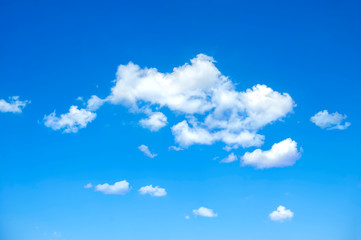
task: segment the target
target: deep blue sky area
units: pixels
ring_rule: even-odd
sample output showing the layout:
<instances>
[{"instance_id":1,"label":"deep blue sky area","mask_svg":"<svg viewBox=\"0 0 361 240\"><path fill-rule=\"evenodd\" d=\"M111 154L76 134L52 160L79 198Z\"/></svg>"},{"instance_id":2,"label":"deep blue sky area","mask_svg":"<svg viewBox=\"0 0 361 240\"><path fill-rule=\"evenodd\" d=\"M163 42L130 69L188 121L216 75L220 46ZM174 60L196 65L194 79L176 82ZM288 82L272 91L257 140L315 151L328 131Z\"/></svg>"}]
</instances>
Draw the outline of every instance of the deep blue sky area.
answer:
<instances>
[{"instance_id":1,"label":"deep blue sky area","mask_svg":"<svg viewBox=\"0 0 361 240\"><path fill-rule=\"evenodd\" d=\"M361 239L361 115L360 111L361 95L361 1L355 1L75 1L60 0L12 1L0 0L0 99L9 102L9 97L18 96L21 101L30 100L20 113L0 112L0 240L208 240L356 240ZM57 117L68 112L71 105L86 108L80 97L85 101L93 95L106 100L115 84L117 67L132 62L143 68L154 68L163 73L172 73L174 68L191 62L200 53L214 58L216 68L233 83L236 91L243 92L258 84L263 84L280 93L288 93L296 105L287 114L258 129L257 133L266 136L262 146L240 147L229 152L222 149L226 145L223 141L185 146L176 141L171 127L186 119L190 123L191 116L165 106L151 105L153 111L160 111L166 115L168 124L157 132L141 127L139 120L146 117L146 112L136 112L126 104L106 103L96 111L96 118L78 131L69 133L46 126L44 117L55 111ZM265 151L288 137L297 142L300 158L289 166L260 169L237 162L219 163L232 152L239 157L258 148ZM311 117L322 110L347 115L346 121L352 124L345 129L324 129L309 121ZM96 185L107 183L111 185L122 180L129 182L129 192L123 195L109 194L97 190ZM167 195L160 197L140 194L139 188L152 184L166 189ZM295 214L284 221L274 221L269 215L281 205ZM202 207L210 208L218 216L206 217L193 211ZM150 159L137 148L145 144L156 156ZM170 146L182 147L183 151L169 151ZM83 188L91 182L94 188Z\"/></svg>"}]
</instances>

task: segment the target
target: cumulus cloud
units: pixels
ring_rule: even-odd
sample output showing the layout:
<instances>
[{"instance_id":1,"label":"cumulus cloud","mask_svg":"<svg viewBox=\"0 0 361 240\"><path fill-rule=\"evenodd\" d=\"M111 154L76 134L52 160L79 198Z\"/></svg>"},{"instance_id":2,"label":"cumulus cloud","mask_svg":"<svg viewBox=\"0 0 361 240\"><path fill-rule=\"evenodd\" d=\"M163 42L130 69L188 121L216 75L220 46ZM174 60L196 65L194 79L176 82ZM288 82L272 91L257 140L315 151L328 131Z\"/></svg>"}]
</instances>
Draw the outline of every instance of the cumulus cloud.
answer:
<instances>
[{"instance_id":1,"label":"cumulus cloud","mask_svg":"<svg viewBox=\"0 0 361 240\"><path fill-rule=\"evenodd\" d=\"M141 145L137 148L145 154L143 155L145 155L150 158L153 158L157 156L158 155L150 152L152 151L150 151L148 146L144 145Z\"/></svg>"},{"instance_id":2,"label":"cumulus cloud","mask_svg":"<svg viewBox=\"0 0 361 240\"><path fill-rule=\"evenodd\" d=\"M225 158L220 161L222 163L230 163L238 160L238 157L233 153L230 154Z\"/></svg>"},{"instance_id":3,"label":"cumulus cloud","mask_svg":"<svg viewBox=\"0 0 361 240\"><path fill-rule=\"evenodd\" d=\"M74 105L70 107L69 112L65 114L61 114L60 117L57 117L55 111L49 115L45 116L44 118L44 122L45 126L46 126L53 129L54 130L59 130L64 129L63 132L66 133L76 133L80 128L84 128L86 127L88 123L92 122L96 117L96 113L94 113L85 109L78 109L78 107Z\"/></svg>"},{"instance_id":4,"label":"cumulus cloud","mask_svg":"<svg viewBox=\"0 0 361 240\"><path fill-rule=\"evenodd\" d=\"M293 218L294 214L291 210L287 209L283 206L280 205L277 209L269 214L270 219L274 221L278 221L282 222L286 220L291 219Z\"/></svg>"},{"instance_id":5,"label":"cumulus cloud","mask_svg":"<svg viewBox=\"0 0 361 240\"><path fill-rule=\"evenodd\" d=\"M91 111L95 111L99 109L105 102L106 100L100 98L95 95L92 95L90 99L87 102L87 110Z\"/></svg>"},{"instance_id":6,"label":"cumulus cloud","mask_svg":"<svg viewBox=\"0 0 361 240\"><path fill-rule=\"evenodd\" d=\"M311 117L310 121L317 125L318 126L323 129L331 130L335 129L342 130L346 129L352 124L349 122L344 122L344 120L348 117L345 115L343 115L337 112L329 114L327 110L325 110L317 113L313 116Z\"/></svg>"},{"instance_id":7,"label":"cumulus cloud","mask_svg":"<svg viewBox=\"0 0 361 240\"><path fill-rule=\"evenodd\" d=\"M280 93L264 85L257 85L245 91L237 91L234 84L216 68L214 59L203 54L199 54L188 63L176 68L170 73L161 73L155 68L143 68L133 63L119 66L116 76L115 85L111 90L111 94L106 99L113 104L122 104L136 110L141 109L145 106L159 108L166 107L178 114L183 114L188 117L192 116L190 120L184 120L172 126L172 132L177 143L184 147L196 144L203 144L210 145L220 140L235 149L239 146L246 147L262 145L265 137L256 133L259 129L284 117L294 109L295 103L288 93ZM156 130L166 125L166 118L160 112L156 115L140 121L143 126Z\"/></svg>"},{"instance_id":8,"label":"cumulus cloud","mask_svg":"<svg viewBox=\"0 0 361 240\"><path fill-rule=\"evenodd\" d=\"M288 138L278 143L275 143L270 150L264 151L260 149L257 149L252 152L246 152L241 158L243 165L249 165L259 169L277 167L281 167L292 166L301 156L301 152L298 150L296 142L289 138Z\"/></svg>"},{"instance_id":9,"label":"cumulus cloud","mask_svg":"<svg viewBox=\"0 0 361 240\"><path fill-rule=\"evenodd\" d=\"M201 207L198 209L193 210L193 214L197 216L207 217L211 218L216 217L219 215L216 213L211 209L203 207Z\"/></svg>"},{"instance_id":10,"label":"cumulus cloud","mask_svg":"<svg viewBox=\"0 0 361 240\"><path fill-rule=\"evenodd\" d=\"M87 189L92 188L93 187L92 183L89 183L85 185L84 188Z\"/></svg>"},{"instance_id":11,"label":"cumulus cloud","mask_svg":"<svg viewBox=\"0 0 361 240\"><path fill-rule=\"evenodd\" d=\"M99 184L95 186L95 191L101 192L105 194L120 195L124 195L130 191L131 189L128 182L125 180L117 182L116 181L113 185L107 184L109 183Z\"/></svg>"},{"instance_id":12,"label":"cumulus cloud","mask_svg":"<svg viewBox=\"0 0 361 240\"><path fill-rule=\"evenodd\" d=\"M153 187L152 185L148 185L148 186L141 187L139 190L139 193L143 195L148 194L155 197L161 197L166 195L167 193L165 189L166 188L161 188L158 186Z\"/></svg>"},{"instance_id":13,"label":"cumulus cloud","mask_svg":"<svg viewBox=\"0 0 361 240\"><path fill-rule=\"evenodd\" d=\"M146 113L148 117L140 120L140 125L153 131L157 131L168 124L168 119L159 109L167 108L176 115L186 117L171 127L176 143L182 147L198 144L210 145L216 142L222 142L232 149L240 147L257 147L263 144L265 137L257 133L262 127L282 119L292 112L296 105L288 93L281 93L272 89L266 85L258 84L249 89L237 90L235 84L218 70L212 57L199 53L195 58L191 59L189 63L176 67L169 73L163 73L154 68L143 68L131 62L118 67L114 84L108 97L101 99L94 95L88 100L86 111L94 112L105 102L127 106L133 113ZM74 127L55 123L55 129L65 128L65 132L75 132L81 127ZM55 117L55 113L49 117L51 121ZM55 118L56 123L61 122Z\"/></svg>"},{"instance_id":14,"label":"cumulus cloud","mask_svg":"<svg viewBox=\"0 0 361 240\"><path fill-rule=\"evenodd\" d=\"M9 98L9 101L5 101L4 99L0 99L0 112L20 113L21 113L23 108L25 108L25 106L31 102L27 100L21 101L20 101L18 96L14 96Z\"/></svg>"},{"instance_id":15,"label":"cumulus cloud","mask_svg":"<svg viewBox=\"0 0 361 240\"><path fill-rule=\"evenodd\" d=\"M161 112L153 112L155 113L150 113L148 118L144 119L141 119L139 122L143 128L147 128L151 130L152 131L157 131L167 125L167 117Z\"/></svg>"}]
</instances>

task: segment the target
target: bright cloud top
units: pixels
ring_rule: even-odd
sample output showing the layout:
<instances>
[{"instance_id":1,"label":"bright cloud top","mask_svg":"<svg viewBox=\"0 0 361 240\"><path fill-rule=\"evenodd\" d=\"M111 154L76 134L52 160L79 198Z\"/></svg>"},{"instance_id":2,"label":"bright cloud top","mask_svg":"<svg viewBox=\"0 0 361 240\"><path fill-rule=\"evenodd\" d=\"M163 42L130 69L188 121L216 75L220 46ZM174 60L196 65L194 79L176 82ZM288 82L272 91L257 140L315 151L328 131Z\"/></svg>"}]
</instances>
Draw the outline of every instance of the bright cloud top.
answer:
<instances>
[{"instance_id":1,"label":"bright cloud top","mask_svg":"<svg viewBox=\"0 0 361 240\"><path fill-rule=\"evenodd\" d=\"M286 220L291 219L293 218L294 214L291 210L287 209L283 206L279 206L277 209L269 214L270 219L274 221L278 221L282 222Z\"/></svg>"},{"instance_id":2,"label":"bright cloud top","mask_svg":"<svg viewBox=\"0 0 361 240\"><path fill-rule=\"evenodd\" d=\"M296 142L289 138L288 138L278 143L275 143L270 150L264 151L260 149L257 149L252 152L247 152L241 157L243 165L247 165L252 166L259 169L277 167L281 167L292 166L301 156L301 152L298 150Z\"/></svg>"},{"instance_id":3,"label":"bright cloud top","mask_svg":"<svg viewBox=\"0 0 361 240\"><path fill-rule=\"evenodd\" d=\"M166 192L165 188L161 188L158 186L153 187L152 185L148 185L140 188L139 191L140 194L144 195L148 194L155 197L159 197L166 196L167 192Z\"/></svg>"},{"instance_id":4,"label":"bright cloud top","mask_svg":"<svg viewBox=\"0 0 361 240\"><path fill-rule=\"evenodd\" d=\"M222 163L230 163L238 160L238 157L233 153L230 154L225 158L220 161Z\"/></svg>"},{"instance_id":5,"label":"bright cloud top","mask_svg":"<svg viewBox=\"0 0 361 240\"><path fill-rule=\"evenodd\" d=\"M105 194L120 195L124 195L130 191L131 189L128 182L125 180L114 183L113 185L107 184L109 183L99 184L95 186L95 191L101 192Z\"/></svg>"},{"instance_id":6,"label":"bright cloud top","mask_svg":"<svg viewBox=\"0 0 361 240\"><path fill-rule=\"evenodd\" d=\"M26 100L24 101L20 101L18 96L14 96L9 98L9 101L5 101L4 99L0 99L0 112L19 113L21 113L23 108L29 103L31 102Z\"/></svg>"},{"instance_id":7,"label":"bright cloud top","mask_svg":"<svg viewBox=\"0 0 361 240\"><path fill-rule=\"evenodd\" d=\"M335 129L342 130L346 129L352 124L349 122L344 122L344 120L348 117L345 115L343 115L337 112L329 114L327 110L325 110L317 113L313 116L311 117L310 121L314 123L318 126L323 129L331 130Z\"/></svg>"},{"instance_id":8,"label":"bright cloud top","mask_svg":"<svg viewBox=\"0 0 361 240\"><path fill-rule=\"evenodd\" d=\"M158 155L154 153L150 153L152 152L150 151L148 146L144 145L140 145L138 148L140 151L144 153L144 155L145 155L150 158L153 158L157 156Z\"/></svg>"},{"instance_id":9,"label":"bright cloud top","mask_svg":"<svg viewBox=\"0 0 361 240\"><path fill-rule=\"evenodd\" d=\"M210 218L216 217L219 215L216 213L211 209L203 207L201 207L198 209L193 210L193 214L197 216L207 217Z\"/></svg>"},{"instance_id":10,"label":"bright cloud top","mask_svg":"<svg viewBox=\"0 0 361 240\"><path fill-rule=\"evenodd\" d=\"M45 116L44 119L45 126L46 126L53 129L54 130L59 130L64 129L63 132L66 133L76 133L80 128L84 128L86 127L88 123L92 122L96 117L96 113L89 111L85 109L78 109L78 107L74 105L70 107L69 112L65 114L61 114L60 117L57 117L55 111L49 115Z\"/></svg>"}]
</instances>

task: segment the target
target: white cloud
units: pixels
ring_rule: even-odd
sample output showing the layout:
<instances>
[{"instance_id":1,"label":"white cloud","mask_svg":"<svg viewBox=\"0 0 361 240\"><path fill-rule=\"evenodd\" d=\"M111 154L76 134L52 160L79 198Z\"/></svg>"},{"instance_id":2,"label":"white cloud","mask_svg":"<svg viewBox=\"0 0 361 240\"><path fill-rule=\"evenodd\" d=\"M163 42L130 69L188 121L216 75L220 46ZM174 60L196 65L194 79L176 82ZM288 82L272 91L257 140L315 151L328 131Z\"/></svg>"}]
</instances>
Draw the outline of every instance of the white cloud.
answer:
<instances>
[{"instance_id":1,"label":"white cloud","mask_svg":"<svg viewBox=\"0 0 361 240\"><path fill-rule=\"evenodd\" d=\"M185 149L175 146L171 146L167 149L170 151L182 151Z\"/></svg>"},{"instance_id":2,"label":"white cloud","mask_svg":"<svg viewBox=\"0 0 361 240\"><path fill-rule=\"evenodd\" d=\"M31 102L27 100L23 101L20 101L18 96L14 96L9 98L9 102L5 101L4 99L0 99L0 112L6 112L17 113L21 113L23 108L28 104Z\"/></svg>"},{"instance_id":3,"label":"white cloud","mask_svg":"<svg viewBox=\"0 0 361 240\"><path fill-rule=\"evenodd\" d=\"M233 153L230 154L225 158L220 161L222 163L230 163L238 160L238 157Z\"/></svg>"},{"instance_id":4,"label":"white cloud","mask_svg":"<svg viewBox=\"0 0 361 240\"><path fill-rule=\"evenodd\" d=\"M137 148L144 153L147 157L152 158L156 157L157 155L158 154L151 153L148 147L149 146L143 145L141 145Z\"/></svg>"},{"instance_id":5,"label":"white cloud","mask_svg":"<svg viewBox=\"0 0 361 240\"><path fill-rule=\"evenodd\" d=\"M87 102L87 110L91 111L95 111L99 109L105 102L106 100L101 99L95 95L92 95L90 99Z\"/></svg>"},{"instance_id":6,"label":"white cloud","mask_svg":"<svg viewBox=\"0 0 361 240\"><path fill-rule=\"evenodd\" d=\"M249 165L259 169L276 167L280 167L291 166L301 157L301 153L298 151L296 142L289 138L288 138L278 143L275 143L270 150L266 151L260 150L262 149L257 149L252 152L247 152L241 157L243 165Z\"/></svg>"},{"instance_id":7,"label":"white cloud","mask_svg":"<svg viewBox=\"0 0 361 240\"><path fill-rule=\"evenodd\" d=\"M257 85L243 92L235 90L235 85L215 67L213 58L201 53L191 60L191 64L187 64L173 69L172 73L162 73L154 68L141 68L137 65L132 63L119 66L115 83L107 100L113 104L122 104L136 110L141 109L145 106L158 108L166 107L178 114L184 114L191 117L190 121L183 120L172 127L173 134L177 143L185 147L195 144L203 144L210 145L220 140L233 148L241 147L261 146L265 137L256 133L259 129L275 121L280 120L293 110L295 103L287 93L279 93L264 85ZM156 117L141 120L141 125L148 127L155 126L154 131L159 126L163 127L166 123L166 118L160 114Z\"/></svg>"},{"instance_id":8,"label":"white cloud","mask_svg":"<svg viewBox=\"0 0 361 240\"><path fill-rule=\"evenodd\" d=\"M193 210L193 214L197 216L207 217L211 218L213 217L217 217L218 215L217 213L213 213L215 212L211 209L203 207L201 207L198 209Z\"/></svg>"},{"instance_id":9,"label":"white cloud","mask_svg":"<svg viewBox=\"0 0 361 240\"><path fill-rule=\"evenodd\" d=\"M78 107L73 105L72 107L71 105L69 112L65 114L61 114L60 117L56 117L55 111L49 115L48 115L44 117L45 125L46 126L53 129L53 130L57 130L64 129L63 133L64 132L67 133L71 133L71 132L75 133L81 128L85 128L89 122L92 122L96 117L96 113L94 113L85 109L78 109Z\"/></svg>"},{"instance_id":10,"label":"white cloud","mask_svg":"<svg viewBox=\"0 0 361 240\"><path fill-rule=\"evenodd\" d=\"M310 121L314 123L318 126L323 129L331 130L335 129L342 130L346 129L352 124L349 122L342 122L348 117L345 115L340 114L337 112L329 114L327 110L325 110L317 113L313 116L311 117Z\"/></svg>"},{"instance_id":11,"label":"white cloud","mask_svg":"<svg viewBox=\"0 0 361 240\"><path fill-rule=\"evenodd\" d=\"M148 194L152 196L159 197L165 196L167 193L165 189L166 188L161 188L158 186L153 187L152 185L148 185L148 186L141 187L139 190L139 193L143 195Z\"/></svg>"},{"instance_id":12,"label":"white cloud","mask_svg":"<svg viewBox=\"0 0 361 240\"><path fill-rule=\"evenodd\" d=\"M86 189L92 188L94 186L90 183L87 184L83 187Z\"/></svg>"},{"instance_id":13,"label":"white cloud","mask_svg":"<svg viewBox=\"0 0 361 240\"><path fill-rule=\"evenodd\" d=\"M190 216L186 215L185 218L187 220L191 219L190 218Z\"/></svg>"},{"instance_id":14,"label":"white cloud","mask_svg":"<svg viewBox=\"0 0 361 240\"><path fill-rule=\"evenodd\" d=\"M99 184L95 186L95 191L101 192L105 194L122 195L124 195L130 191L131 189L128 182L125 180L114 183L113 185L107 184L109 183Z\"/></svg>"},{"instance_id":15,"label":"white cloud","mask_svg":"<svg viewBox=\"0 0 361 240\"><path fill-rule=\"evenodd\" d=\"M279 206L277 209L269 214L270 219L274 221L278 221L282 222L286 220L291 219L293 218L294 214L291 210L287 209L283 206Z\"/></svg>"},{"instance_id":16,"label":"white cloud","mask_svg":"<svg viewBox=\"0 0 361 240\"><path fill-rule=\"evenodd\" d=\"M157 131L167 125L167 117L161 112L153 112L155 113L150 113L149 117L145 119L142 119L139 121L142 127L150 129L152 131Z\"/></svg>"}]
</instances>

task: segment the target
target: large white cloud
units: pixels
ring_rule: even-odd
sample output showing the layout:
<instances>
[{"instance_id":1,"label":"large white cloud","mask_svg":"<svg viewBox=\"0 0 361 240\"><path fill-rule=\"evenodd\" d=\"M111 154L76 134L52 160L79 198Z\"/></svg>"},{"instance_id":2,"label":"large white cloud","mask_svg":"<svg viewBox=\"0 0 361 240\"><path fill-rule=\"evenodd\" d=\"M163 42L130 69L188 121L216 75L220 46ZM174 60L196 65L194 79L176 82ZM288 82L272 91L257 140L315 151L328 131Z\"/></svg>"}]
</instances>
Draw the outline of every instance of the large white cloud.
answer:
<instances>
[{"instance_id":1,"label":"large white cloud","mask_svg":"<svg viewBox=\"0 0 361 240\"><path fill-rule=\"evenodd\" d=\"M117 182L116 181L113 185L107 184L109 183L99 184L95 186L95 191L101 192L105 194L121 195L125 195L127 193L131 190L129 183L125 180Z\"/></svg>"},{"instance_id":2,"label":"large white cloud","mask_svg":"<svg viewBox=\"0 0 361 240\"><path fill-rule=\"evenodd\" d=\"M216 217L219 215L216 213L211 209L205 207L201 207L198 209L193 210L193 214L197 216L207 217L212 218L212 217Z\"/></svg>"},{"instance_id":3,"label":"large white cloud","mask_svg":"<svg viewBox=\"0 0 361 240\"><path fill-rule=\"evenodd\" d=\"M283 206L280 205L277 209L269 214L270 219L274 221L278 221L282 222L286 220L291 219L293 218L294 214L291 210L287 209Z\"/></svg>"},{"instance_id":4,"label":"large white cloud","mask_svg":"<svg viewBox=\"0 0 361 240\"><path fill-rule=\"evenodd\" d=\"M289 138L277 143L275 143L270 150L264 151L260 149L257 149L252 152L247 152L241 157L243 165L249 165L259 169L277 167L281 167L292 166L301 156L301 152L298 150L296 142Z\"/></svg>"},{"instance_id":5,"label":"large white cloud","mask_svg":"<svg viewBox=\"0 0 361 240\"><path fill-rule=\"evenodd\" d=\"M9 98L9 101L5 101L4 99L0 99L0 112L21 113L22 111L22 109L31 101L26 100L24 101L20 101L18 96L14 96Z\"/></svg>"},{"instance_id":6,"label":"large white cloud","mask_svg":"<svg viewBox=\"0 0 361 240\"><path fill-rule=\"evenodd\" d=\"M148 185L140 188L139 191L140 194L144 195L148 194L155 197L161 197L166 195L167 193L165 189L158 186L153 187L152 185Z\"/></svg>"},{"instance_id":7,"label":"large white cloud","mask_svg":"<svg viewBox=\"0 0 361 240\"><path fill-rule=\"evenodd\" d=\"M343 115L337 112L329 114L327 110L325 110L317 113L313 116L311 117L310 121L314 123L318 126L323 129L331 130L335 129L342 130L346 129L352 124L349 122L344 122L344 120L348 117L345 115Z\"/></svg>"},{"instance_id":8,"label":"large white cloud","mask_svg":"<svg viewBox=\"0 0 361 240\"><path fill-rule=\"evenodd\" d=\"M109 98L110 102L117 104L122 103L137 108L139 103L144 102L168 107L172 110L193 114L194 113L202 113L212 108L212 104L208 99L210 91L221 81L226 80L215 66L213 58L207 56L200 53L197 57L191 60L191 65L187 64L177 68L174 68L172 73L160 73L156 68L147 68L141 69L138 65L131 63L119 66L117 73L116 85L112 89Z\"/></svg>"},{"instance_id":9,"label":"large white cloud","mask_svg":"<svg viewBox=\"0 0 361 240\"><path fill-rule=\"evenodd\" d=\"M174 125L172 129L176 142L185 147L195 144L211 144L220 141L233 147L241 146L246 147L263 145L264 136L257 134L258 130L268 124L281 119L294 110L295 103L287 93L279 93L264 85L257 85L243 92L236 90L234 84L215 67L213 58L199 53L190 63L173 69L172 73L162 73L154 68L142 68L135 64L131 63L119 66L115 83L107 100L114 104L122 104L136 110L151 107L159 108L166 107L178 113L185 114L189 118ZM160 114L155 117L141 120L141 124L149 128L154 125L161 126L166 125L166 119ZM160 122L156 120L163 118Z\"/></svg>"},{"instance_id":10,"label":"large white cloud","mask_svg":"<svg viewBox=\"0 0 361 240\"><path fill-rule=\"evenodd\" d=\"M60 117L56 117L55 111L49 115L45 116L44 118L44 122L45 126L46 126L53 129L54 130L59 130L64 129L63 132L67 133L71 133L71 132L75 133L81 128L85 128L89 122L92 122L96 117L96 113L89 111L85 109L78 109L78 107L74 105L70 107L69 112L65 114L61 114Z\"/></svg>"}]
</instances>

